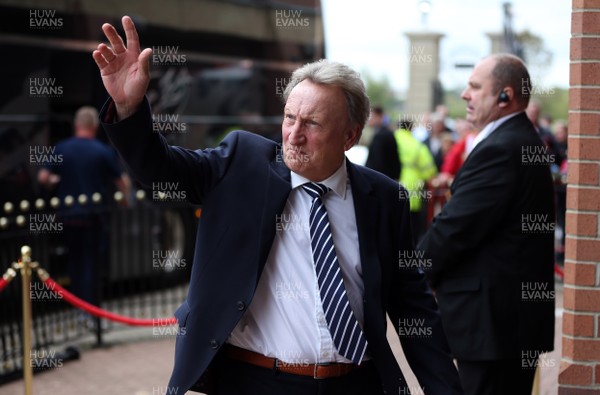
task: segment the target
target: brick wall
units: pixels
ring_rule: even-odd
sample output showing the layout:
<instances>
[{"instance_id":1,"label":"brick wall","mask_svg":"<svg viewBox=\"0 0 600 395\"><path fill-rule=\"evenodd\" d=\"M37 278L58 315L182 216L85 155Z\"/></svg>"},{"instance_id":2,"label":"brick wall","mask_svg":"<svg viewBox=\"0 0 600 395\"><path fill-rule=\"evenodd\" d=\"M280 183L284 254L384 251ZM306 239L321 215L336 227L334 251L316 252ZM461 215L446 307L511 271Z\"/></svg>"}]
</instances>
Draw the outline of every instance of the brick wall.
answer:
<instances>
[{"instance_id":1,"label":"brick wall","mask_svg":"<svg viewBox=\"0 0 600 395\"><path fill-rule=\"evenodd\" d=\"M559 395L600 395L600 0L573 0L571 31L569 119L569 160L567 198L565 279L561 369L559 376Z\"/></svg>"}]
</instances>

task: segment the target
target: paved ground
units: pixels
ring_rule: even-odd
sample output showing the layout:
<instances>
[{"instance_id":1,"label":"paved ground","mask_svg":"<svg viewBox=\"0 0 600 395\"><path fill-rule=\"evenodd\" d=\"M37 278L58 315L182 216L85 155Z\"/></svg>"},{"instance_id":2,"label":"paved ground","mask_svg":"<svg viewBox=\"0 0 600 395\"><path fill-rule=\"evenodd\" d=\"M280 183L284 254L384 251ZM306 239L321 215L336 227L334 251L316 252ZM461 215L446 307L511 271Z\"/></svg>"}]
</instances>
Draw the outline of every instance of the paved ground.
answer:
<instances>
[{"instance_id":1,"label":"paved ground","mask_svg":"<svg viewBox=\"0 0 600 395\"><path fill-rule=\"evenodd\" d=\"M174 341L173 336L159 336L150 329L137 329L113 334L106 337L109 347L98 349L83 349L81 360L66 362L60 367L34 375L33 390L34 395L105 395L120 394L143 395L166 395L167 391L165 387L172 368ZM561 346L560 339L562 316L562 286L557 291L557 310L555 351L546 356L544 366L541 370L541 383L539 395L556 395ZM13 395L24 394L23 381L16 381L0 387L0 395ZM397 357L402 360L400 347L396 336L389 332ZM418 387L413 381L414 388Z\"/></svg>"}]
</instances>

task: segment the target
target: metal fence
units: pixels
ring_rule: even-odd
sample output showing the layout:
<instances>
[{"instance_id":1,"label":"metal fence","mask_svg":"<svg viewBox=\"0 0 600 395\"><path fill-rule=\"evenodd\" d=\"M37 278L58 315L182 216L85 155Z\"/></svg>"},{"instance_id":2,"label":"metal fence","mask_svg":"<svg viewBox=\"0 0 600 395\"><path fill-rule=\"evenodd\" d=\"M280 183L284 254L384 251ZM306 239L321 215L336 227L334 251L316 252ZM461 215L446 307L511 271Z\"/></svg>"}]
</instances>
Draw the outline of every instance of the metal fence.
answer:
<instances>
[{"instance_id":1,"label":"metal fence","mask_svg":"<svg viewBox=\"0 0 600 395\"><path fill-rule=\"evenodd\" d=\"M32 250L32 259L46 269L54 280L69 290L92 295L92 303L114 313L139 318L171 318L175 309L185 298L192 260L197 220L194 209L187 205L138 199L128 208L115 206L95 209L94 242L90 252L96 259L92 269L93 289L86 292L78 287L78 280L69 264L69 257L77 247L69 243L69 224L62 222L55 209L22 203L17 206L4 205L4 216L0 217L0 274L19 258L21 245L29 245ZM98 345L102 344L107 333L129 328L124 325L94 318L66 303L58 293L54 292L33 275L29 292L32 302L33 326L32 362L56 357L54 349L91 341ZM0 384L20 377L23 367L22 344L21 281L13 281L0 294ZM38 364L33 371L53 367ZM63 353L62 360L70 356Z\"/></svg>"}]
</instances>

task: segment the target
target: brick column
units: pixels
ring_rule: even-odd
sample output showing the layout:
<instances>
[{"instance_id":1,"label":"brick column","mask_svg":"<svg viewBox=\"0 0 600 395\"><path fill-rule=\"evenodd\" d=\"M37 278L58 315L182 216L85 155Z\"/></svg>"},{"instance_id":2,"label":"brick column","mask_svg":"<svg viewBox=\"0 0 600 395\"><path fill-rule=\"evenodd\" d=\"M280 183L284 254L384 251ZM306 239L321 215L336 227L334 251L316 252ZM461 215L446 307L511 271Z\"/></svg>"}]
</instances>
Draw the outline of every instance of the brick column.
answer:
<instances>
[{"instance_id":1,"label":"brick column","mask_svg":"<svg viewBox=\"0 0 600 395\"><path fill-rule=\"evenodd\" d=\"M573 0L570 77L569 118L569 165L568 172L564 301L561 369L559 375L559 395L600 395L600 162L600 0Z\"/></svg>"}]
</instances>

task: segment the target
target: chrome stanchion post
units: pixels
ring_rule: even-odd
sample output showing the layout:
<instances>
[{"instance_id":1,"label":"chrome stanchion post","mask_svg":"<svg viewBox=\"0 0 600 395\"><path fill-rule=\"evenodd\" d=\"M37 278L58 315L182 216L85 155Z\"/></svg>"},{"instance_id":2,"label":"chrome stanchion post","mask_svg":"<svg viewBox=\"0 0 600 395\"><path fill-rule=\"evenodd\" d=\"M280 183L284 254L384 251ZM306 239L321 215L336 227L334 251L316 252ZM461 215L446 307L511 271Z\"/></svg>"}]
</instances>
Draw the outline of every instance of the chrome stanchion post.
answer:
<instances>
[{"instance_id":1,"label":"chrome stanchion post","mask_svg":"<svg viewBox=\"0 0 600 395\"><path fill-rule=\"evenodd\" d=\"M22 363L25 395L33 395L32 391L33 371L31 361L31 332L32 324L30 291L31 271L31 249L28 245L21 248L21 258L18 263L12 264L16 271L20 269L22 284L22 299L23 333L22 345L23 347L23 361Z\"/></svg>"},{"instance_id":2,"label":"chrome stanchion post","mask_svg":"<svg viewBox=\"0 0 600 395\"><path fill-rule=\"evenodd\" d=\"M539 395L540 393L540 370L539 366L540 365L536 366L532 391L532 395Z\"/></svg>"}]
</instances>

